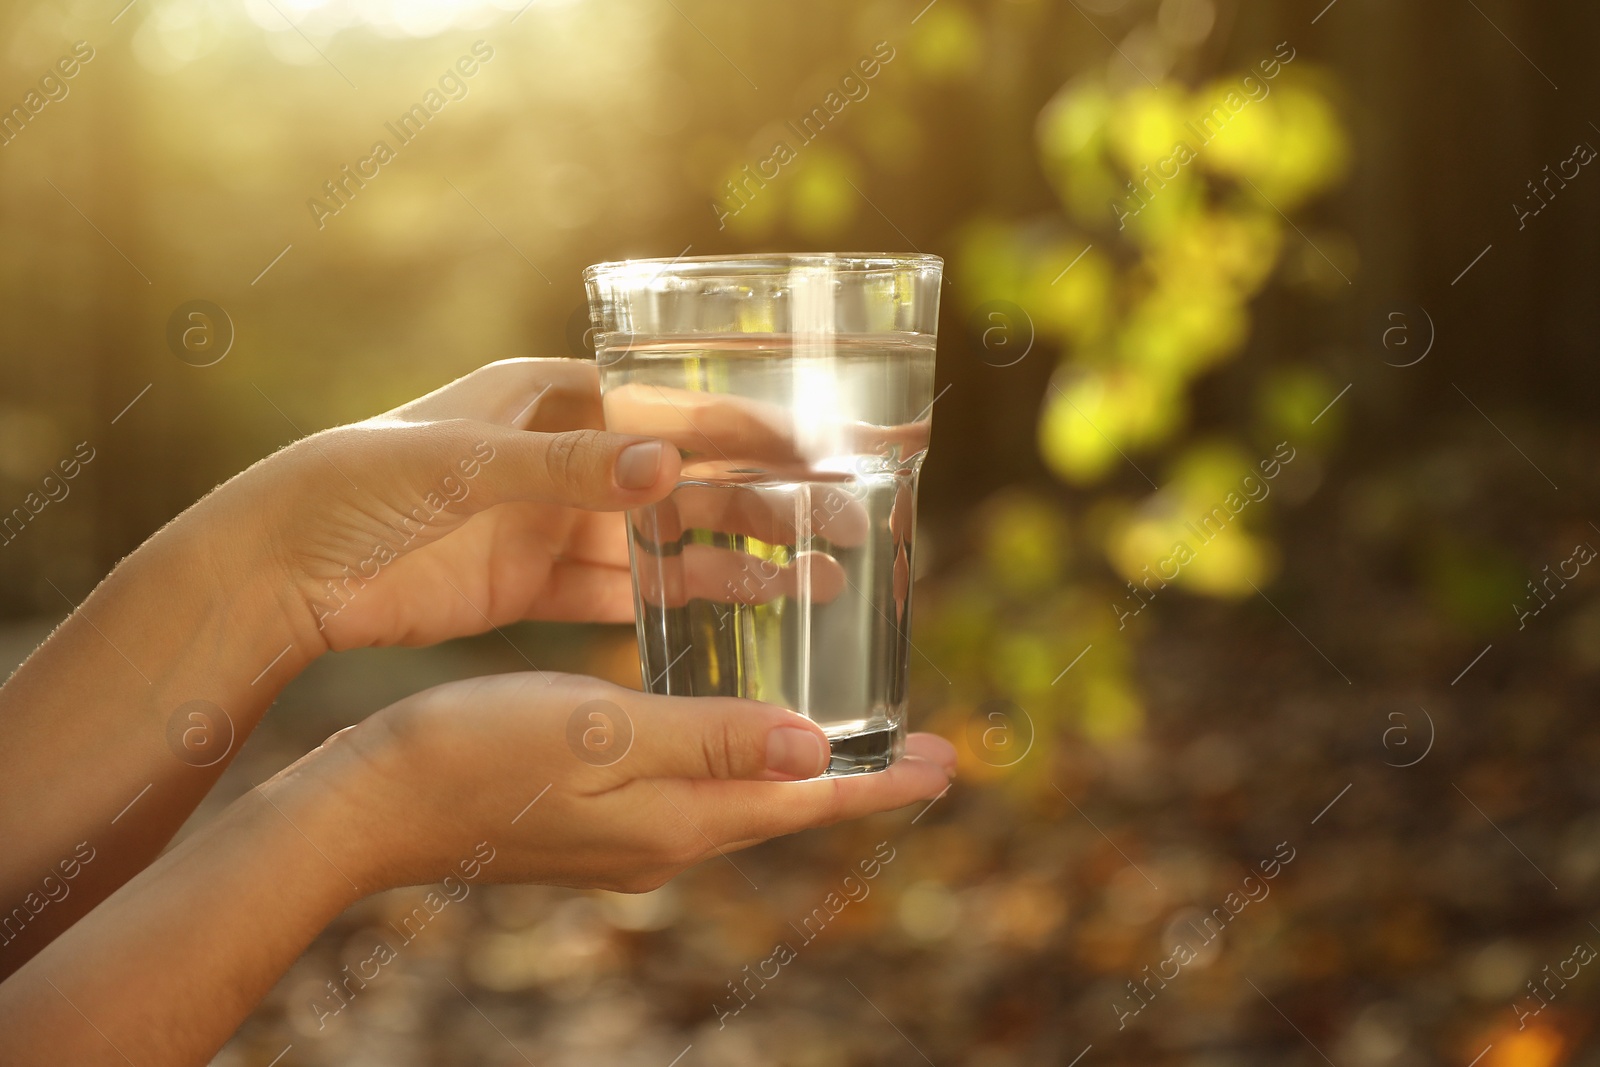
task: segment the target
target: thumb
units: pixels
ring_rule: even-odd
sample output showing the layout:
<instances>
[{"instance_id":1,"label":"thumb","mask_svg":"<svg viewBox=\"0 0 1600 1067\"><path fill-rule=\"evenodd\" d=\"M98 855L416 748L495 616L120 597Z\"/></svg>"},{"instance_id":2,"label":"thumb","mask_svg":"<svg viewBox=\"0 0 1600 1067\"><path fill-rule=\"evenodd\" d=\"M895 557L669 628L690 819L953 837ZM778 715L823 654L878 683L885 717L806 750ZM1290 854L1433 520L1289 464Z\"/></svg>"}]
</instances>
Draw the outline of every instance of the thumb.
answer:
<instances>
[{"instance_id":1,"label":"thumb","mask_svg":"<svg viewBox=\"0 0 1600 1067\"><path fill-rule=\"evenodd\" d=\"M554 434L483 426L483 435L493 453L484 463L482 487L490 503L527 500L597 511L617 511L639 506L661 499L675 486L681 469L678 450L660 439L581 429Z\"/></svg>"},{"instance_id":2,"label":"thumb","mask_svg":"<svg viewBox=\"0 0 1600 1067\"><path fill-rule=\"evenodd\" d=\"M827 768L831 751L824 730L807 718L774 705L731 697L687 698L619 691L626 704L621 709L625 722L620 729L630 735L626 755L615 761L615 770L627 779L654 778L724 779L790 781L815 777Z\"/></svg>"}]
</instances>

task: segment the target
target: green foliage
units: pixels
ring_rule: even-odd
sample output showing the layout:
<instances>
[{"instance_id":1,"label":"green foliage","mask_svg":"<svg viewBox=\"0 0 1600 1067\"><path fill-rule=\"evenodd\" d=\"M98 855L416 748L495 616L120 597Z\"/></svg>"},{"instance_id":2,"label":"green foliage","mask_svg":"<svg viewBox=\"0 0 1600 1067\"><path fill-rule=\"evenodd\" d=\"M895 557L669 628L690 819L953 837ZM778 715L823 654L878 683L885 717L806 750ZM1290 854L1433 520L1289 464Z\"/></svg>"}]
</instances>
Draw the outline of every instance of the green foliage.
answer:
<instances>
[{"instance_id":1,"label":"green foliage","mask_svg":"<svg viewBox=\"0 0 1600 1067\"><path fill-rule=\"evenodd\" d=\"M1066 248L1092 246L1089 254L1064 275L1050 273L1061 252L1040 253L1016 235L1008 274L1042 337L1061 344L1061 365L1041 418L1041 451L1052 470L1073 486L1095 486L1120 469L1121 455L1173 446L1186 421L1182 401L1195 379L1238 355L1249 335L1248 304L1266 283L1292 235L1283 214L1329 186L1341 174L1346 152L1342 131L1315 77L1285 65L1260 99L1239 96L1240 75L1190 92L1171 84L1116 93L1098 79L1070 84L1047 107L1038 124L1041 158L1062 197ZM1004 233L993 226L972 236L979 271L1004 259Z\"/></svg>"},{"instance_id":2,"label":"green foliage","mask_svg":"<svg viewBox=\"0 0 1600 1067\"><path fill-rule=\"evenodd\" d=\"M979 548L954 576L930 588L918 611L927 692L954 686L945 711L955 729L995 698L1016 701L1038 730L1041 746L1063 728L1109 745L1140 729L1145 709L1132 673L1134 639L1153 625L1143 610L1179 594L1239 599L1270 580L1279 562L1271 534L1272 493L1247 500L1243 480L1259 481L1278 441L1315 457L1339 432L1340 412L1317 418L1338 387L1298 353L1277 352L1240 387L1239 417L1224 426L1195 425L1195 385L1237 361L1251 336L1251 305L1287 260L1313 281L1342 278L1308 242L1340 251L1337 241L1289 218L1340 180L1349 152L1327 78L1285 45L1240 69L1198 78L1165 77L1153 85L1114 51L1101 69L1079 72L1046 103L1034 126L1039 169L1058 203L1049 219L979 216L958 224L959 249L950 267L961 311L998 300L1020 307L1035 330L1030 359L1057 358L1037 419L1038 453L1068 492L1030 495L1006 490L974 515L971 535ZM897 215L894 203L863 200L867 166L910 175L932 163L918 154L930 134L913 119L916 93L973 84L987 57L1015 48L1023 22L944 0L924 11L864 103L844 106L840 124L798 147L782 176L730 201L732 231L753 242L784 230L823 245L877 211ZM1146 32L1165 41L1171 71L1192 68L1211 21L1160 16L1153 0L1145 0ZM1040 760L1008 771L1019 784L1040 783ZM725 174L735 184L754 147L732 153ZM1202 516L1215 516L1203 539L1194 532Z\"/></svg>"},{"instance_id":3,"label":"green foliage","mask_svg":"<svg viewBox=\"0 0 1600 1067\"><path fill-rule=\"evenodd\" d=\"M959 600L937 604L933 625L944 636L981 647L985 668L970 701L999 692L1027 708L1042 738L1069 727L1095 742L1113 743L1140 729L1144 708L1131 672L1135 638L1153 625L1142 615L1173 587L1198 595L1236 599L1271 579L1279 557L1270 536L1270 483L1260 501L1247 498L1241 485L1260 486L1277 441L1313 455L1338 434L1338 415L1315 420L1338 388L1297 353L1277 353L1253 382L1245 419L1220 429L1193 425L1190 400L1197 382L1240 357L1250 336L1250 307L1290 252L1307 242L1288 218L1341 178L1349 150L1325 80L1302 59L1227 74L1192 88L1176 81L1126 83L1127 64L1113 58L1105 72L1075 78L1046 106L1037 123L1038 159L1061 204L1050 238L1041 238L1039 222L976 221L966 228L958 292L973 305L1000 298L1018 304L1032 321L1042 351L1060 354L1038 418L1039 450L1049 469L1074 492L1064 496L1006 497L978 516L975 535L987 548ZM1049 681L1090 644L1093 650L1053 685ZM1204 515L1223 528L1214 535L1195 526ZM1161 474L1162 488L1146 493L1146 474Z\"/></svg>"}]
</instances>

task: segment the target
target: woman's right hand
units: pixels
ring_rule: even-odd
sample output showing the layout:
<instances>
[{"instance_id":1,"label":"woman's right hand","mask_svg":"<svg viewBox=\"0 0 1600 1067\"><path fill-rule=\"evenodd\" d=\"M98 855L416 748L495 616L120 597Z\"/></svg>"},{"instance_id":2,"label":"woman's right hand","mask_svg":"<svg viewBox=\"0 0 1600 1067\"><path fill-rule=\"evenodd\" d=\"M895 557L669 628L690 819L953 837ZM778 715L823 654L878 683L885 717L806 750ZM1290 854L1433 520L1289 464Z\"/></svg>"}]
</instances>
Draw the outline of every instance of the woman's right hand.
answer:
<instances>
[{"instance_id":1,"label":"woman's right hand","mask_svg":"<svg viewBox=\"0 0 1600 1067\"><path fill-rule=\"evenodd\" d=\"M935 798L947 788L956 762L953 746L935 735L911 734L905 757L882 773L808 781L827 767L828 747L823 730L802 716L772 705L732 698L690 698L649 695L582 676L521 673L450 683L408 698L343 731L263 788L269 791L309 774L355 813L355 833L340 835L342 845L361 850L362 892L458 877L484 841L495 851L479 877L493 882L525 882L637 892L653 888L701 860L778 836Z\"/></svg>"}]
</instances>

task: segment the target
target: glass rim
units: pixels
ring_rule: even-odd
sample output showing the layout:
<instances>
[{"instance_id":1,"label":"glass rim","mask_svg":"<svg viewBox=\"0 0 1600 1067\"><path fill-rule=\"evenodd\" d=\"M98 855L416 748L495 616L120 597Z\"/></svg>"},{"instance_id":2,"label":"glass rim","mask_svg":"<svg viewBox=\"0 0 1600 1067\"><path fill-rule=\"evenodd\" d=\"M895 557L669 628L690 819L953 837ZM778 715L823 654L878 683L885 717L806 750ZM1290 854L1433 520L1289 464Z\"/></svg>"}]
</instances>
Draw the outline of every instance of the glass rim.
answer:
<instances>
[{"instance_id":1,"label":"glass rim","mask_svg":"<svg viewBox=\"0 0 1600 1067\"><path fill-rule=\"evenodd\" d=\"M588 266L582 271L585 283L605 277L644 274L651 271L655 276L679 273L677 268L689 268L681 272L690 276L713 277L724 274L730 276L762 276L783 274L796 267L826 266L842 274L866 274L893 270L943 268L943 257L924 253L823 253L747 253L665 258L645 258L608 261Z\"/></svg>"}]
</instances>

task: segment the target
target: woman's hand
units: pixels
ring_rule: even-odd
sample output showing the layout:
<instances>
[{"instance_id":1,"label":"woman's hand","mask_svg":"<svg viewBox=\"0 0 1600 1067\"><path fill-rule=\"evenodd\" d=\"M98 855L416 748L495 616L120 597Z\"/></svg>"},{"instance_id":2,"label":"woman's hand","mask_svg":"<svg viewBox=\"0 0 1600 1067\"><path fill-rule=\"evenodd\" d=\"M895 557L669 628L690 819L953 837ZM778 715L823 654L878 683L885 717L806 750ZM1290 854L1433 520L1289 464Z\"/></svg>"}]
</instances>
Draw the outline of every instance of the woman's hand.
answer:
<instances>
[{"instance_id":1,"label":"woman's hand","mask_svg":"<svg viewBox=\"0 0 1600 1067\"><path fill-rule=\"evenodd\" d=\"M294 590L295 627L313 651L390 644L423 645L527 618L621 622L634 617L623 510L662 499L675 485L680 467L677 450L654 439L604 433L597 370L590 364L568 359L522 359L490 364L416 401L366 421L325 431L290 446L224 487L207 504L229 510L232 528L255 530L286 569Z\"/></svg>"},{"instance_id":2,"label":"woman's hand","mask_svg":"<svg viewBox=\"0 0 1600 1067\"><path fill-rule=\"evenodd\" d=\"M908 737L907 755L882 773L809 781L828 765L827 738L813 722L776 706L732 698L682 698L644 694L580 676L524 673L446 684L395 704L332 738L284 775L314 774L363 828L351 837L366 843L356 865L363 890L439 881L475 857L485 841L495 854L481 877L495 882L529 882L636 892L654 888L690 865L774 837L935 798L946 789L956 760L953 746L932 734Z\"/></svg>"},{"instance_id":3,"label":"woman's hand","mask_svg":"<svg viewBox=\"0 0 1600 1067\"><path fill-rule=\"evenodd\" d=\"M938 737L912 735L907 756L880 774L797 782L825 766L825 740L815 724L777 707L730 698L692 699L644 695L586 678L522 673L449 684L407 699L342 732L169 850L0 985L0 1060L10 1065L207 1063L322 928L355 900L384 888L441 881L453 900L463 880L541 883L635 891L651 889L692 863L778 835L936 797L946 788L955 751ZM305 1002L303 1021L320 1028L394 956L386 939L383 952L335 972Z\"/></svg>"}]
</instances>

